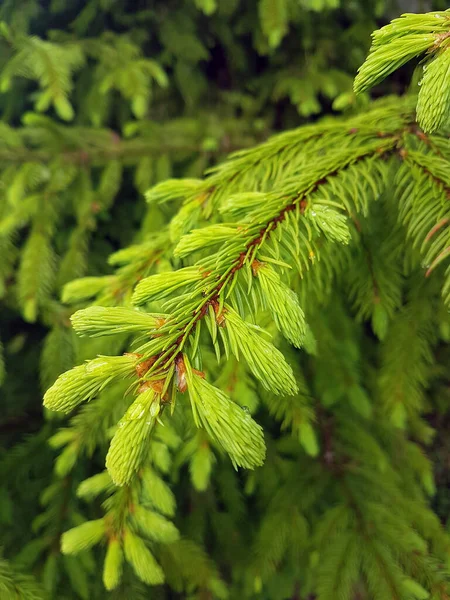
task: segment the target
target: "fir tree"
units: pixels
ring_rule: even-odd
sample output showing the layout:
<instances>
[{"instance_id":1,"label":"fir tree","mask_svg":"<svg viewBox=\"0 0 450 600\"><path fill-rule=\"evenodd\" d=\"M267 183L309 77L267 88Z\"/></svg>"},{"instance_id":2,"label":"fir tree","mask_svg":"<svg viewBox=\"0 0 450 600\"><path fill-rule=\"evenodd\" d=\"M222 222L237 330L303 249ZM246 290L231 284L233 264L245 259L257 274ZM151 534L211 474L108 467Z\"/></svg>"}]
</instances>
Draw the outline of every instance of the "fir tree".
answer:
<instances>
[{"instance_id":1,"label":"fir tree","mask_svg":"<svg viewBox=\"0 0 450 600\"><path fill-rule=\"evenodd\" d=\"M24 319L52 323L42 355L46 409L72 415L65 424L51 416L39 431L9 451L2 463L5 473L14 468L18 483L40 494L44 509L34 522L35 535L0 568L0 592L26 598L104 598L109 590L117 598L169 597L169 588L184 598L288 598L404 600L444 599L450 596L450 539L430 502L435 493L433 465L426 454L435 434L429 415L447 411L450 280L448 240L450 172L448 48L450 37L450 11L403 16L374 33L372 48L355 81L355 93L363 93L410 59L425 54L426 60L419 96L385 97L349 116L330 118L273 136L263 143L235 153L200 177L164 178L146 192L150 222L138 238L109 257L110 273L80 277L74 266L82 259L99 201L107 211L118 190L124 160L143 161L149 151L143 139L118 142L118 150L110 148L110 132L58 126L44 116L31 115L29 126L37 135L4 127L9 153L23 152L23 140L30 140L30 152L46 154L65 147L45 176L32 162L3 171L8 200L2 224L10 222L11 256L17 247L13 235L20 222L31 223L14 285ZM20 42L10 37L18 52L4 70L4 82L18 74L38 78L43 89L36 97L38 111L52 106L62 119L71 120L71 73L89 58L69 41L57 86L32 58L40 44L52 55L47 43L26 36ZM289 30L288 3L260 1L257 12L269 47L277 48ZM52 243L62 214L58 202L75 197L76 222L65 258L58 264ZM122 49L125 70L164 87L166 79L158 65ZM144 94L122 85L115 69L102 85L106 94L115 84L138 118ZM49 443L57 455L51 484L39 489L42 471L52 468L47 451L37 465L30 459ZM91 158L101 166L98 182L81 165L88 135ZM20 572L33 566L46 591ZM195 2L198 11L214 14L217 2ZM97 471L86 468L93 457L106 468ZM75 346L68 321L82 344ZM74 593L59 584L65 577ZM73 360L78 364L56 377Z\"/></svg>"}]
</instances>

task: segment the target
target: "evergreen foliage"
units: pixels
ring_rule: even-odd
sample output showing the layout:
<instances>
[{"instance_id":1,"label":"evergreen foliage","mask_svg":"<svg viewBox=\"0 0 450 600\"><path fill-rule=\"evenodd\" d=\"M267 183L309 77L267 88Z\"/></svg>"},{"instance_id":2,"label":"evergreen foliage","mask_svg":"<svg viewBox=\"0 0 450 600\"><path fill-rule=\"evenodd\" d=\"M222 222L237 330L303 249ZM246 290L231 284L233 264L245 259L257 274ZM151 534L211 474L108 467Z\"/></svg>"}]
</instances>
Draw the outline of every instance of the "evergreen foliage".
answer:
<instances>
[{"instance_id":1,"label":"evergreen foliage","mask_svg":"<svg viewBox=\"0 0 450 600\"><path fill-rule=\"evenodd\" d=\"M1 459L0 516L6 560L0 560L0 598L170 598L235 598L345 600L444 600L450 596L450 539L446 531L447 514L435 511L432 448L440 433L436 416L447 414L450 282L449 237L450 143L446 43L450 26L449 11L400 17L374 34L374 46L354 83L360 93L412 58L431 49L420 92L357 103L343 71L324 73L320 90L306 77L305 96L296 96L294 81L280 86L304 117L321 111L319 94L359 110L305 124L256 143L276 121L256 73L251 101L216 91L213 119L193 109L205 94L206 74L199 65L209 54L202 28L204 22L233 57L246 47L238 38L252 30L254 47L267 61L270 86L297 28L308 30L319 9L333 11L324 20L350 14L338 0L231 2L196 0L176 3L170 19L156 2L129 14L125 2L89 1L71 20L71 32L53 31L46 38L29 34L40 4L29 0L19 12L7 1L0 10L8 55L0 75L7 117L2 123L0 244L4 250L2 324L6 329L5 414L18 418L9 400L15 393L12 355L25 356L24 378L31 341L44 338L40 357L45 416L20 442L10 430ZM18 84L25 91L23 126L15 127L11 90ZM125 203L116 198L145 191L148 208ZM319 68L323 38L317 37L313 63L304 70ZM143 32L144 23L162 24L154 41ZM11 335L11 324L20 310L24 334ZM64 18L66 3L53 1L52 12ZM103 18L115 23L111 31L98 34ZM176 108L165 103L183 103L184 118L175 118ZM247 61L243 58L233 75L243 77ZM236 146L241 148L213 166L214 160ZM256 116L267 101L264 128ZM375 17L384 3L367 3ZM123 139L105 127L120 124ZM340 84L324 92L334 77ZM72 413L66 423L58 413ZM101 267L108 252L108 270Z\"/></svg>"},{"instance_id":2,"label":"evergreen foliage","mask_svg":"<svg viewBox=\"0 0 450 600\"><path fill-rule=\"evenodd\" d=\"M418 95L417 114L418 123L425 132L430 133L448 127L448 118L450 107L450 94L448 85L450 69L450 54L448 50L450 43L449 25L450 13L449 10L422 15L406 14L374 33L371 51L366 61L359 70L354 87L356 92L361 92L380 82L389 74L412 58L427 53L423 69L423 77L419 85L423 86Z\"/></svg>"}]
</instances>

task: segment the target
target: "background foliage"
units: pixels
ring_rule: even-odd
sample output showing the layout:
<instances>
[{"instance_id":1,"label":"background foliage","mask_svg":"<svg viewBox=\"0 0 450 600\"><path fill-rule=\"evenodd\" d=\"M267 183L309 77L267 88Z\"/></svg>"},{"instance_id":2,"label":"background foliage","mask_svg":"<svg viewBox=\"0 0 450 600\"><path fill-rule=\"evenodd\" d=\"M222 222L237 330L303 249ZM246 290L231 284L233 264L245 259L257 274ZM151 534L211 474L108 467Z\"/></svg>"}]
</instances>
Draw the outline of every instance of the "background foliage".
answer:
<instances>
[{"instance_id":1,"label":"background foliage","mask_svg":"<svg viewBox=\"0 0 450 600\"><path fill-rule=\"evenodd\" d=\"M126 335L94 339L74 336L69 319L76 306L93 297L105 305L128 304L134 283L152 273L164 273L180 264L171 260L170 241L212 215L184 212L165 229L178 207L171 203L145 203L144 193L153 185L172 177L197 178L231 151L253 146L274 132L316 120L318 116L367 108L369 95L354 96L353 75L366 56L372 30L401 12L392 2L336 0L178 0L165 3L100 0L44 3L30 0L1 4L0 134L0 308L2 431L0 513L5 560L0 565L0 593L6 598L105 598L105 584L117 598L168 597L177 591L181 597L231 597L306 598L311 591L321 598L350 598L348 587L364 540L355 535L355 516L339 501L342 482L320 477L318 457L340 464L336 456L362 452L369 468L358 477L367 477L383 464L383 491L411 521L387 532L420 551L424 542L410 526L412 522L438 546L437 555L445 555L447 543L432 512L419 512L398 487L397 470L410 460L429 495L434 493L432 470L419 445L410 444L405 435L373 430L375 442L356 423L372 411L361 378L374 378L369 361L359 356L361 330L339 302L312 326L328 343L316 363L318 391L347 389L356 413L336 413L338 449L320 448L315 429L315 411L321 432L331 427L327 408L338 400L330 397L320 409L309 401L312 373L297 371L298 407L289 415L271 398L271 412L301 440L295 448L266 410L260 410L258 420L270 436L266 464L254 474L237 474L201 429L180 437L183 414L174 414L175 429L160 430L152 443L151 463L132 488L114 491L102 470L111 430L127 408L122 397L128 382L84 408L68 423L41 409L43 392L67 369L99 354L116 355L125 349ZM438 388L428 419L438 431L446 425L445 346L437 344L439 360L428 360L431 346L436 347L431 321L437 313L441 341L448 339L448 324L433 290L412 297L400 311L395 326L387 332L386 317L401 307L395 252L388 250L371 268L385 277L383 308L367 313L367 267L364 251L353 257L357 268L348 283L355 311L381 338L385 333L398 343L386 346L384 388L389 391L399 372L404 373L408 407L421 409L431 400L423 393L431 379ZM139 508L124 545L125 563L121 579L121 551L110 537L103 583L97 575L104 565L104 550L70 555L88 537L93 543L104 536L103 513L122 520L131 501ZM231 360L221 371L218 383L253 414L264 395L242 364ZM438 487L434 502L438 517L447 519L445 447L435 442ZM411 71L406 69L377 88L376 95L406 91ZM424 444L433 437L427 421L408 415L410 432ZM146 584L160 584L163 572L141 541L151 532L155 544L163 542L156 553L170 587L149 588ZM424 330L415 361L397 350L417 347L410 320ZM378 505L366 507L370 528L390 518ZM404 597L426 597L413 578L402 582ZM383 409L395 425L404 425L406 415L394 404ZM395 597L373 582L359 597ZM95 524L77 540L64 532L87 521ZM364 568L378 581L375 547ZM317 548L329 555L305 551L303 540L313 535ZM363 238L369 247L375 247L381 223ZM75 280L60 297L65 284L84 275L91 277L83 289ZM142 492L154 510L145 512L136 499ZM416 9L447 9L440 1ZM96 497L106 491L109 496L103 508ZM414 496L417 482L410 480L407 488ZM365 340L364 352L374 352L371 341ZM293 590L293 581L302 581L303 589ZM334 531L336 544L325 548ZM396 451L400 465L390 466ZM342 580L333 583L334 568ZM424 362L425 372L415 370Z\"/></svg>"}]
</instances>

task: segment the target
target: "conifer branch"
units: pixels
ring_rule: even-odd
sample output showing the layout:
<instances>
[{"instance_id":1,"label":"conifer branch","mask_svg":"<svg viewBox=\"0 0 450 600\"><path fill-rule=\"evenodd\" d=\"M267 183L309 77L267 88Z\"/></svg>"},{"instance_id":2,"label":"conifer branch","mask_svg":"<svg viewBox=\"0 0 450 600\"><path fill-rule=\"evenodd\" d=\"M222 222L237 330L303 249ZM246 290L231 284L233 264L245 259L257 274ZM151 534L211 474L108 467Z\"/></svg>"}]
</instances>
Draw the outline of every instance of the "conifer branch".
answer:
<instances>
[{"instance_id":1,"label":"conifer branch","mask_svg":"<svg viewBox=\"0 0 450 600\"><path fill-rule=\"evenodd\" d=\"M4 559L0 559L0 592L4 597L15 598L18 600L47 600L48 597L43 588L30 574L21 573L18 569L15 568Z\"/></svg>"},{"instance_id":2,"label":"conifer branch","mask_svg":"<svg viewBox=\"0 0 450 600\"><path fill-rule=\"evenodd\" d=\"M107 507L108 551L105 566L105 584L112 588L118 584L123 559L130 563L140 579L152 584L163 580L155 545L148 546L129 519L140 510L131 491L145 480L160 493L154 508L174 514L174 499L148 463L147 451L172 419L178 394L188 394L191 411L182 415L186 425L200 426L206 431L199 436L189 430L189 450L180 462L190 462L194 486L202 491L208 484L214 450L226 450L235 466L253 468L263 463L266 451L261 428L230 396L222 392L220 379L211 385L212 368L205 362L205 328L218 361L222 355L245 358L245 367L266 391L280 397L264 399L273 413L300 443L304 461L318 457L317 466L330 474L328 480L346 477L364 510L377 523L377 538L361 557L364 536L351 525L355 518L352 504L345 506L344 524L338 522L336 543L324 549L316 588L325 600L331 600L336 584L344 595L361 576L371 591L377 574L386 593L422 588L422 575L413 580L407 567L392 558L396 553L407 554L406 545L423 543L412 529L409 515L394 527L400 538L395 542L381 523L384 512L364 500L380 496L371 479L386 469L387 484L381 491L395 499L396 470L391 467L381 444L370 429L382 411L397 428L419 421L432 341L426 325L416 353L411 353L411 342L403 342L408 354L396 355L395 336L422 336L408 325L409 311L400 308L404 279L392 264L403 238L397 220L411 228L408 206L411 177L408 155L415 152L413 143L426 144L415 133L411 142L411 107L403 107L400 115L388 104L376 108L364 119L351 119L319 133L299 131L238 155L204 181L192 180L162 182L147 194L149 203L183 201L176 223L158 237L118 253L112 261L121 266L116 275L75 281L66 286L65 298L76 302L95 297L97 305L77 311L71 321L78 334L97 336L132 334L131 351L122 357L103 357L97 371L95 359L61 377L46 394L46 404L65 410L118 385L121 377L109 378L120 360L132 399L118 401L119 424L107 453L108 474L84 483L80 494L112 493ZM338 327L354 327L343 305L327 318L319 313L309 289L321 281L322 303L331 278L342 274L339 256L344 256L343 266L364 233L368 215L377 210L382 221L370 254L369 283L376 282L383 312L376 311L373 290L354 299L363 319L372 316L373 327L384 341L380 382L380 397L368 394L358 342L348 331L341 337ZM313 314L312 330L320 336L315 366L326 378L307 386L299 369L292 370L284 353L263 338L264 330L253 324L266 309L280 332L297 346L309 344L309 313ZM305 516L298 512L295 527L287 531L274 516L261 531L256 544L261 548L268 533L277 530L276 545L263 551L253 567L274 573L273 565L289 555L288 546L305 537ZM146 259L156 257L166 239L180 268L140 278L132 296L129 288L138 280ZM74 532L74 549L105 537L104 520ZM316 417L311 399L323 403L333 430L314 426ZM398 211L381 198L390 188L394 171L400 198ZM286 269L303 278L300 299L285 282ZM158 517L142 516L144 521L159 529L152 539L171 528ZM73 448L75 431L61 431L59 442ZM257 173L257 183L249 193L245 166ZM110 292L121 281L125 294L119 298ZM420 475L429 486L428 468L420 463ZM427 152L440 143L430 138ZM203 216L213 223L199 228ZM380 543L386 544L386 551L378 556ZM394 210L387 220L382 213L390 208ZM421 153L419 163L426 164L426 154ZM79 385L66 387L77 376ZM78 450L70 450L69 465ZM368 261L365 247L360 260ZM396 319L397 330L387 322ZM352 429L351 420L362 420ZM200 453L205 441L209 449ZM315 352L314 343L306 350ZM346 551L351 564L344 561Z\"/></svg>"},{"instance_id":3,"label":"conifer branch","mask_svg":"<svg viewBox=\"0 0 450 600\"><path fill-rule=\"evenodd\" d=\"M123 139L115 132L102 129L97 131L88 130L95 140L96 136L101 144L88 147L84 145L79 149L74 149L63 144L59 152L59 156L63 163L73 164L80 166L88 164L99 166L106 164L113 160L125 160L128 165L148 156L159 156L163 153L184 153L199 154L206 152L202 141L190 143L174 141L170 142L170 137L163 134L164 128L160 127L161 131L158 138L162 136L162 140L133 139L129 140ZM11 147L7 148L0 148L0 163L12 164L31 163L37 163L48 164L55 156L53 151L32 147ZM224 141L223 146L219 143L218 147L207 151L208 155L221 154L235 151L247 146L249 142L237 137L235 141L228 139ZM65 128L68 141L72 135L79 137L81 147L83 129L74 128L72 133L69 128ZM23 132L19 130L13 134L26 139L29 135L25 128Z\"/></svg>"},{"instance_id":4,"label":"conifer branch","mask_svg":"<svg viewBox=\"0 0 450 600\"><path fill-rule=\"evenodd\" d=\"M334 176L360 160L390 151L395 145L398 138L394 137L364 148L357 152L349 152L347 156L340 155L338 164L331 158L320 172L320 179L311 179L296 185L301 191L296 190L292 196L273 193L266 198L267 204L277 207L261 219L256 211L251 217L250 224L237 229L223 232L227 239L227 245L223 250L218 252L213 273L207 271L210 260L201 262L199 266L206 273L201 282L202 298L195 307L193 311L194 316L182 328L183 322L169 320L168 324L161 327L159 333L176 331L180 334L175 343L164 356L164 364L167 369L186 344L188 338L200 319L204 317L210 304L216 305L216 318L220 319L222 312L219 302L227 290L227 286L232 287L236 274L254 261L257 253L283 222L288 219L288 214L294 211L296 220L303 216L308 207L308 198L316 192ZM142 292L147 283L143 281L137 285L134 297L136 303L140 303L151 298ZM188 297L186 306L178 304L178 312L185 315L192 304L192 300ZM217 240L222 230L218 227L212 226L211 231L214 235L213 240ZM192 241L186 236L189 251L192 247ZM236 248L234 257L230 250L233 246L233 241ZM149 373L163 361L160 360L155 363ZM204 241L205 230L199 230ZM180 243L174 253L181 251ZM251 221L255 221L257 225L252 225ZM223 319L226 320L226 311Z\"/></svg>"},{"instance_id":5,"label":"conifer branch","mask_svg":"<svg viewBox=\"0 0 450 600\"><path fill-rule=\"evenodd\" d=\"M45 39L24 34L40 2L27 0L14 26L0 28L7 40L0 82L5 118L0 124L0 295L4 295L6 326L0 333L11 372L34 376L39 345L45 408L74 414L66 424L47 411L43 431L14 446L18 431L10 431L0 471L8 486L0 485L0 522L7 525L3 542L13 564L40 577L50 597L101 598L107 589L111 596L145 600L152 585L167 586L155 593L203 598L286 597L323 600L407 600L444 599L450 594L449 537L441 523L446 517L445 477L434 482L435 453L444 472L448 449L432 445L434 413L445 414L449 398L446 371L450 334L449 139L446 135L449 101L450 12L404 16L374 34L374 46L354 85L364 91L408 60L423 54L425 67L418 97L383 98L353 116L350 111L370 100L348 93L349 75L339 68L323 69L334 42L329 35L307 66L284 69L281 62L300 39L316 50L321 28L306 27L299 39L281 43L312 9L347 10L336 0L256 0L256 11L244 1L189 0L170 7L129 11L125 1L88 0L69 34L55 30ZM350 112L282 133L207 170L220 153L250 145L266 135L267 122L281 128L291 118L283 109L266 112L257 77L250 93L237 91L250 42L278 72L265 71L276 104L287 95L303 117L319 111L322 95ZM24 411L37 386L5 378L5 426ZM20 595L28 584L15 573L0 560L0 593ZM94 258L133 240L110 256L108 272ZM63 24L66 3L56 0L49 8ZM128 200L133 191L147 198L148 210ZM16 336L18 306L21 318L35 323ZM360 6L362 20L375 16L374 7ZM257 29L242 37L257 14ZM8 0L0 14L16 13ZM97 35L103 21L114 30ZM15 502L26 489L31 502ZM44 509L37 511L33 499L39 496Z\"/></svg>"},{"instance_id":6,"label":"conifer branch","mask_svg":"<svg viewBox=\"0 0 450 600\"><path fill-rule=\"evenodd\" d=\"M368 57L359 70L354 82L354 91L360 93L381 82L388 75L413 58L425 54L424 75L419 85L422 86L418 96L417 113L418 123L427 134L448 128L450 113L450 87L448 81L450 58L450 19L449 10L422 14L405 14L372 34L372 45Z\"/></svg>"},{"instance_id":7,"label":"conifer branch","mask_svg":"<svg viewBox=\"0 0 450 600\"><path fill-rule=\"evenodd\" d=\"M310 268L309 262L316 259L315 238L348 243L349 235L344 214L366 209L366 199L353 198L354 206L349 203L341 186L348 174L362 172L375 160L392 155L400 144L402 132L410 124L407 111L403 120L392 120L388 109L385 129L381 131L376 109L373 117L377 127L365 127L345 150L328 152L309 174L302 174L295 180L286 179L281 192L275 188L252 196L235 194L220 206L221 213L239 217L239 222L213 225L182 236L174 251L175 256L186 257L193 253L222 244L212 255L177 271L151 276L139 282L131 300L140 305L170 296L163 304L164 314L159 314L149 331L145 315L114 309L89 309L73 315L74 326L80 333L97 330L102 335L115 332L133 331L151 339L137 346L134 354L140 393L152 389L158 396L157 405L162 410L169 404L173 405L176 391L188 391L189 356L196 364L201 322L206 321L216 353L220 357L219 337L226 353L243 354L250 370L265 387L276 393L295 393L296 389L292 372L281 353L254 333L242 318L242 310L233 308L244 280L251 291L256 279L260 281L263 305L268 295L275 320L285 335L301 343L307 333L301 306L294 303L279 279L272 279L270 288L262 278L270 264L280 267L288 266L279 257L277 246L285 231L295 240L296 250L292 254L301 274ZM194 182L163 183L148 198L162 201L185 194L185 207L202 204L208 210L217 200L221 186L236 185L243 171L234 164L249 160L255 167L261 163L260 148L238 156L203 184ZM349 126L343 123L317 135L307 132L306 153L314 152L316 144L329 144L326 133L337 136L348 135ZM81 299L85 290L94 295L108 282L106 278L97 289L90 280L75 281L66 288L65 299ZM300 438L310 453L317 453L313 432L307 421L300 424ZM286 148L286 140L266 143L272 161L277 161ZM136 468L124 463L121 477L114 476L115 481L126 485ZM46 396L55 407L63 389L58 380ZM214 390L203 386L204 401L217 403ZM329 187L339 197L339 203L325 192ZM281 376L275 374L270 363L278 362ZM280 305L275 302L276 294L284 294L285 301ZM281 316L289 305L295 318ZM369 187L376 193L376 185L367 174ZM306 133L300 130L298 138L304 143ZM181 289L181 295L171 300L173 292ZM77 392L75 403L85 399ZM235 433L245 439L244 429ZM262 353L255 352L258 345L265 349ZM143 431L149 431L142 417ZM266 246L269 252L266 256L261 253ZM125 426L131 420L125 417ZM250 464L246 458L241 464ZM232 447L227 441L225 447Z\"/></svg>"}]
</instances>

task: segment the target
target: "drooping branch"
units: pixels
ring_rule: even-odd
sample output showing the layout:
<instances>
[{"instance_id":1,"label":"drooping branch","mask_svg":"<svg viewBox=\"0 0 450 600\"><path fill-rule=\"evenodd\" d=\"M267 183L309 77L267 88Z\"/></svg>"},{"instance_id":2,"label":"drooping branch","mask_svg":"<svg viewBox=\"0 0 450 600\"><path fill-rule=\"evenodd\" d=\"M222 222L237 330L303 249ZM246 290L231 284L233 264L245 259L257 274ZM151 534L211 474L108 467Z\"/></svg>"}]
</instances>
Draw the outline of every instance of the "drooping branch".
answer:
<instances>
[{"instance_id":1,"label":"drooping branch","mask_svg":"<svg viewBox=\"0 0 450 600\"><path fill-rule=\"evenodd\" d=\"M305 212L308 206L308 199L333 177L364 158L387 153L393 149L398 137L394 135L364 147L355 152L348 152L346 156L341 154L338 162L330 158L321 170L319 178L306 177L296 185L292 186L291 192L279 194L275 192L267 196L267 203L276 208L261 222L254 218L248 225L244 224L236 228L234 234L229 237L223 247L210 259L203 260L198 263L200 269L203 273L195 289L201 297L195 302L189 295L185 301L177 302L175 312L158 331L158 345L162 350L147 375L152 375L158 367L168 369L184 346L198 323L208 312L208 308L211 304L219 321L222 313L224 298L228 296L238 273L247 265L251 265L262 246L286 219L290 213L295 213L294 218L299 219ZM134 297L137 304L143 303L147 299L146 288L147 284L145 280L137 286ZM169 344L163 345L160 339L168 339ZM178 252L182 253L186 248L178 246ZM204 236L204 229L196 232ZM153 347L151 341L145 350Z\"/></svg>"}]
</instances>

